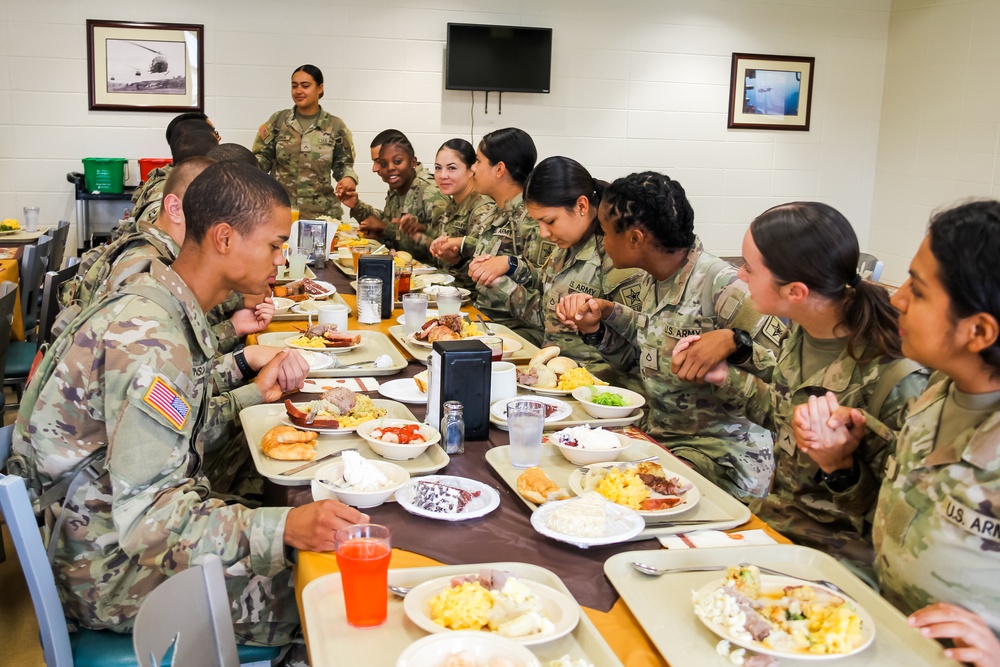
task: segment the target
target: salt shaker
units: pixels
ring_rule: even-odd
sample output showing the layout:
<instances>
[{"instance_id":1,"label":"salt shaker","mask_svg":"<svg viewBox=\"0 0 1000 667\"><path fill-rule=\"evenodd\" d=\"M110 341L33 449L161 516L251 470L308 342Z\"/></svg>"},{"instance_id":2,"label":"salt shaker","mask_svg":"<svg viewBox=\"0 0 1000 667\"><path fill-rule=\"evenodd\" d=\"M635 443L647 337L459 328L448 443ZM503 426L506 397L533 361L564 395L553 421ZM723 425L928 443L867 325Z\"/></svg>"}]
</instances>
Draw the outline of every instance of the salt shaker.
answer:
<instances>
[{"instance_id":1,"label":"salt shaker","mask_svg":"<svg viewBox=\"0 0 1000 667\"><path fill-rule=\"evenodd\" d=\"M358 316L358 322L364 324L377 324L381 322L382 289L382 279L373 277L363 277L358 282L357 296Z\"/></svg>"},{"instance_id":2,"label":"salt shaker","mask_svg":"<svg viewBox=\"0 0 1000 667\"><path fill-rule=\"evenodd\" d=\"M314 265L314 269L321 269L325 268L326 260L326 252L322 241L318 238L316 238L312 255Z\"/></svg>"},{"instance_id":3,"label":"salt shaker","mask_svg":"<svg viewBox=\"0 0 1000 667\"><path fill-rule=\"evenodd\" d=\"M448 455L460 454L464 453L464 447L465 427L463 415L463 404L457 401L448 401L443 404L444 412L440 430L445 451Z\"/></svg>"}]
</instances>

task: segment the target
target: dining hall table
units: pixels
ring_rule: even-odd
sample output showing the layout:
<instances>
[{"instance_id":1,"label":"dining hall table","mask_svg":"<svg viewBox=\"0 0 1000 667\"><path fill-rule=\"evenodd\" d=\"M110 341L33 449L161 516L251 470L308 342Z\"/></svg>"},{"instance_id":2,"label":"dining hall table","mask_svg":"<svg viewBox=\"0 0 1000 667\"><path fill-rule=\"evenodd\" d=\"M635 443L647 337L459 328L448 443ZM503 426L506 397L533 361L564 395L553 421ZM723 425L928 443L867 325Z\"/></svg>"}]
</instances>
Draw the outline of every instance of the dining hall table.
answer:
<instances>
[{"instance_id":1,"label":"dining hall table","mask_svg":"<svg viewBox=\"0 0 1000 667\"><path fill-rule=\"evenodd\" d=\"M25 341L26 339L22 315L20 291L20 274L19 261L23 251L23 245L5 247L0 246L0 282L9 281L18 286L17 293L15 298L14 313L12 323L10 340L15 341Z\"/></svg>"},{"instance_id":2,"label":"dining hall table","mask_svg":"<svg viewBox=\"0 0 1000 667\"><path fill-rule=\"evenodd\" d=\"M509 440L506 432L492 425L485 441L465 441L465 453L452 456L446 467L438 472L478 480L494 488L500 496L500 505L495 511L480 518L459 522L438 521L412 515L394 501L364 510L372 522L388 526L392 532L391 569L501 562L524 562L547 568L561 579L619 660L627 667L664 666L668 664L653 645L603 572L604 562L615 554L628 551L662 549L656 538L586 549L544 538L531 527L529 510L486 461L486 453L493 448L508 446ZM349 275L333 266L315 271L316 278L331 283L352 310L349 326L351 330L388 332L403 309L395 308L392 317L370 325L357 323L356 297ZM298 552L295 579L296 596L302 613L302 591L311 582L338 571L335 553ZM278 505L302 501L287 487L280 487L265 480L267 501ZM732 530L761 529L780 544L789 542L754 515L749 522ZM409 363L399 374L379 380L411 377L426 367L400 346ZM264 333L300 331L305 321L273 321ZM425 417L425 405L407 405L419 421ZM305 623L306 614L301 613L308 646L310 629ZM473 315L479 312L469 304L462 311ZM308 400L308 395L302 394L292 400Z\"/></svg>"}]
</instances>

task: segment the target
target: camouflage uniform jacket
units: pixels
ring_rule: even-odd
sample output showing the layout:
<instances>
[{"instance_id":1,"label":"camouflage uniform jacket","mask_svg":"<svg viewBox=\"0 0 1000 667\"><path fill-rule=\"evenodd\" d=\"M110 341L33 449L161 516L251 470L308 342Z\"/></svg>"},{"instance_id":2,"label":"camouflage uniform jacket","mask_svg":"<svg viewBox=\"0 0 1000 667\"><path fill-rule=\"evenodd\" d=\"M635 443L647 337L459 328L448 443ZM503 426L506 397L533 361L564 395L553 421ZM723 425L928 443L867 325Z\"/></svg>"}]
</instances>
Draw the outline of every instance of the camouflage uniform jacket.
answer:
<instances>
[{"instance_id":1,"label":"camouflage uniform jacket","mask_svg":"<svg viewBox=\"0 0 1000 667\"><path fill-rule=\"evenodd\" d=\"M752 424L737 410L715 395L709 385L690 383L678 378L670 369L673 348L681 337L722 328L741 328L747 330L756 342L751 366L758 372L766 372L774 362L774 353L786 331L777 319L761 315L753 309L745 283L736 277L736 269L705 251L697 238L684 263L668 280L658 282L649 274L641 285L628 288L622 295L624 304L642 304L641 314L618 303L605 321L605 335L598 348L608 354L618 352L624 344L632 348L632 365L637 363L644 384L648 411L645 427L647 432L728 492L743 499L765 495L773 468L770 433ZM704 303L706 295L713 300L711 304Z\"/></svg>"},{"instance_id":2,"label":"camouflage uniform jacket","mask_svg":"<svg viewBox=\"0 0 1000 667\"><path fill-rule=\"evenodd\" d=\"M496 207L496 203L491 197L477 193L472 193L460 204L450 197L448 205L437 222L433 230L429 229L427 233L432 241L438 236L459 237L466 236L470 231L471 223L486 218ZM475 292L476 284L467 274L468 258L463 257L457 265L452 265L441 260L435 260L435 265L455 275L457 285Z\"/></svg>"},{"instance_id":3,"label":"camouflage uniform jacket","mask_svg":"<svg viewBox=\"0 0 1000 667\"><path fill-rule=\"evenodd\" d=\"M542 345L558 345L562 354L587 366L588 370L603 376L622 368L628 355L626 347L623 355L612 355L607 359L593 347L584 343L579 334L562 324L556 314L556 307L562 297L572 293L585 293L597 298L623 303L635 307L642 306L638 299L639 287L647 274L640 269L615 269L612 259L604 251L603 234L591 233L576 245L565 249L557 247L542 266L534 271L526 261L517 259L518 268L504 285L514 286L509 300L513 314L528 326L542 330Z\"/></svg>"},{"instance_id":4,"label":"camouflage uniform jacket","mask_svg":"<svg viewBox=\"0 0 1000 667\"><path fill-rule=\"evenodd\" d=\"M74 279L65 283L60 290L59 299L61 307L66 308L75 302L87 304L91 302L94 292L106 278L101 274L106 268L108 253L117 253L121 243L121 237L134 235L137 231L135 218L129 218L126 223L115 229L119 232L115 238L107 243L90 249L82 255Z\"/></svg>"},{"instance_id":5,"label":"camouflage uniform jacket","mask_svg":"<svg viewBox=\"0 0 1000 667\"><path fill-rule=\"evenodd\" d=\"M982 616L995 633L1000 633L1000 579L995 575L1000 568L1000 412L993 414L977 427L967 430L949 442L936 442L938 427L951 381L941 374L934 375L926 392L911 406L897 439L896 454L889 459L877 504L873 532L880 592L906 614L938 601L962 606Z\"/></svg>"},{"instance_id":6,"label":"camouflage uniform jacket","mask_svg":"<svg viewBox=\"0 0 1000 667\"><path fill-rule=\"evenodd\" d=\"M393 249L409 252L419 261L433 264L434 260L429 251L429 246L434 237L424 233L424 240L415 240L403 232L393 221L406 214L412 215L429 228L433 229L448 205L448 198L440 192L433 178L429 176L424 168L418 165L414 180L404 195L391 189L387 192L385 205L381 218L386 227L384 237L387 246Z\"/></svg>"},{"instance_id":7,"label":"camouflage uniform jacket","mask_svg":"<svg viewBox=\"0 0 1000 667\"><path fill-rule=\"evenodd\" d=\"M106 447L106 458L96 478L88 478L67 501L55 554L54 571L66 614L89 627L128 631L146 594L167 577L184 569L197 557L208 552L221 556L229 581L255 575L272 577L285 571L283 537L287 508L248 509L208 498L211 490L201 470L203 453L197 443L209 394L209 378L215 342L195 297L177 274L159 262L151 263L149 273L136 277L130 286L158 293L156 300L142 295L118 294L102 303L91 317L75 321L70 345L52 347L52 353L63 352L61 359L53 359L28 393L34 399L19 412L13 440L14 452L32 462L29 468L43 485L63 477L91 452ZM45 512L51 522L54 509Z\"/></svg>"},{"instance_id":8,"label":"camouflage uniform jacket","mask_svg":"<svg viewBox=\"0 0 1000 667\"><path fill-rule=\"evenodd\" d=\"M814 395L819 396L831 391L842 406L865 409L881 375L893 360L889 358L877 358L860 363L850 357L845 349L833 364L809 377L802 377L801 360L804 333L799 325L794 325L780 352L769 383L737 369L731 369L725 384L716 390L717 396L742 407L749 419L775 433L775 475L769 495L750 508L774 528L794 541L867 566L871 564L873 556L869 523L887 456L892 453L906 404L926 388L927 376L922 371L909 374L892 389L877 415L867 415L867 433L855 453L862 473L859 482L843 492L835 492L816 480L818 467L807 454L798 449L791 427L795 407ZM869 353L870 345L867 341L859 353L863 360Z\"/></svg>"},{"instance_id":9,"label":"camouflage uniform jacket","mask_svg":"<svg viewBox=\"0 0 1000 667\"><path fill-rule=\"evenodd\" d=\"M150 171L145 182L134 191L132 197L133 206L131 217L137 221L141 219L148 221L155 221L159 211L167 178L172 168L172 164L156 168ZM119 228L121 232L116 229L117 235L113 233L112 241L126 229Z\"/></svg>"},{"instance_id":10,"label":"camouflage uniform jacket","mask_svg":"<svg viewBox=\"0 0 1000 667\"><path fill-rule=\"evenodd\" d=\"M354 170L355 153L352 135L342 120L320 108L319 114L308 128L301 129L293 108L276 112L259 129L252 148L262 170L275 176L287 192L293 206L300 210L300 219L316 219L320 216L330 216L340 219L342 212L341 205L335 194L335 182L350 176L357 183L359 179Z\"/></svg>"},{"instance_id":11,"label":"camouflage uniform jacket","mask_svg":"<svg viewBox=\"0 0 1000 667\"><path fill-rule=\"evenodd\" d=\"M493 212L476 221L470 221L470 226L463 245L463 256L468 254L467 248L474 243L473 257L482 255L501 256L510 256L526 262L522 271L537 271L556 248L554 243L544 240L540 235L538 222L528 215L523 195L519 194L502 207L496 207ZM527 325L511 313L511 295L516 287L511 277L504 277L497 285L490 287L482 285L477 286L476 307L492 320L516 330L534 343L539 345L542 335L541 327Z\"/></svg>"}]
</instances>

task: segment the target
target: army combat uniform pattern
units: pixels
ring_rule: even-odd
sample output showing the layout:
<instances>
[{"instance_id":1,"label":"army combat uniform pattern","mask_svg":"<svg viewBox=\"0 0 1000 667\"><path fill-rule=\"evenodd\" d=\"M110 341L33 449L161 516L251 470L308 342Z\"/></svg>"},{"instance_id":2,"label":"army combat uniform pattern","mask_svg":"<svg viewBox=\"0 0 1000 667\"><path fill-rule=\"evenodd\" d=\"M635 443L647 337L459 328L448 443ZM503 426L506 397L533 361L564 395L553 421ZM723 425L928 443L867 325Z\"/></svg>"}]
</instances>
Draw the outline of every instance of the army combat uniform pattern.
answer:
<instances>
[{"instance_id":1,"label":"army combat uniform pattern","mask_svg":"<svg viewBox=\"0 0 1000 667\"><path fill-rule=\"evenodd\" d=\"M502 256L511 256L527 263L523 271L537 271L548 259L557 246L541 237L538 222L528 215L522 193L518 195L502 207L498 206L482 218L470 221L462 252L464 256L476 257L481 255ZM529 325L512 315L511 295L516 284L510 277L503 277L496 286L477 285L476 307L493 321L513 329L536 345L540 344L542 337L542 327L536 324ZM467 250L472 245L474 250Z\"/></svg>"},{"instance_id":2,"label":"army combat uniform pattern","mask_svg":"<svg viewBox=\"0 0 1000 667\"><path fill-rule=\"evenodd\" d=\"M897 439L896 454L889 459L877 504L873 532L880 592L907 615L935 601L960 605L981 616L996 634L1000 634L1000 493L1000 412L995 412L976 428L967 429L949 442L936 442L943 408L952 382L941 374L934 375L926 392L911 406Z\"/></svg>"},{"instance_id":3,"label":"army combat uniform pattern","mask_svg":"<svg viewBox=\"0 0 1000 667\"><path fill-rule=\"evenodd\" d=\"M448 196L448 205L437 221L433 229L429 228L426 233L432 241L439 236L443 235L451 238L464 237L469 233L470 222L486 218L496 207L495 201L486 195L473 192L462 202L458 203L452 198ZM467 274L468 258L462 257L457 265L452 265L440 259L435 258L434 264L456 276L456 285L471 291L476 291L476 283Z\"/></svg>"},{"instance_id":4,"label":"army combat uniform pattern","mask_svg":"<svg viewBox=\"0 0 1000 667\"><path fill-rule=\"evenodd\" d=\"M756 372L767 372L786 329L776 318L762 316L752 308L745 283L736 277L736 268L706 252L697 236L684 264L668 280L657 282L650 274L643 283L622 291L623 305L616 305L606 324L605 335L598 348L604 353L614 353L626 345L631 346L644 384L648 410L644 430L728 493L745 501L766 494L773 468L772 437L767 430L752 424L736 408L717 397L709 385L686 382L671 372L671 355L679 338L717 329L740 328L748 331L755 341L755 355L750 363Z\"/></svg>"},{"instance_id":5,"label":"army combat uniform pattern","mask_svg":"<svg viewBox=\"0 0 1000 667\"><path fill-rule=\"evenodd\" d=\"M151 222L156 220L160 209L167 178L172 168L172 164L152 169L147 176L147 180L134 191L132 197L133 206L131 216L136 222L140 220ZM123 226L116 229L112 234L112 241L128 229Z\"/></svg>"},{"instance_id":6,"label":"army combat uniform pattern","mask_svg":"<svg viewBox=\"0 0 1000 667\"><path fill-rule=\"evenodd\" d=\"M210 393L209 375L214 361L214 339L194 294L170 268L154 260L148 274L138 275L118 293L84 312L54 345L28 390L17 419L13 441L15 460L22 460L30 489L62 478L90 453L107 448L105 460L68 498L61 510L56 505L45 512L50 525L57 512L66 514L58 532L53 566L65 613L87 627L128 632L146 595L171 575L183 570L202 554L217 554L223 562L237 637L240 641L285 645L299 624L290 572L284 553L283 535L288 508L248 509L209 498L211 488L201 469L203 455L198 438Z\"/></svg>"},{"instance_id":7,"label":"army combat uniform pattern","mask_svg":"<svg viewBox=\"0 0 1000 667\"><path fill-rule=\"evenodd\" d=\"M927 373L922 370L911 373L898 382L885 399L877 415L867 415L867 432L855 453L862 473L858 483L842 492L835 492L816 479L818 467L807 454L798 449L791 427L795 406L808 402L809 396L822 396L831 391L842 406L866 410L881 375L886 372L894 360L878 357L860 364L844 349L833 363L807 377L802 376L802 352L804 331L795 324L781 349L769 384L738 369L731 369L724 385L716 390L717 395L742 407L751 420L775 432L775 474L770 493L764 498L751 504L751 509L772 527L797 543L813 547L860 565L864 571L870 568L873 558L869 523L878 493L880 477L887 457L893 450L906 403L920 394L927 385ZM869 342L858 353L863 360L871 351Z\"/></svg>"},{"instance_id":8,"label":"army combat uniform pattern","mask_svg":"<svg viewBox=\"0 0 1000 667\"><path fill-rule=\"evenodd\" d=\"M542 330L542 345L558 345L562 356L571 357L597 375L618 386L628 381L617 373L624 366L625 356L613 355L607 359L595 348L584 343L579 334L563 325L556 314L556 308L561 298L573 293L584 293L596 298L623 303L645 279L645 272L638 269L615 269L613 261L605 252L602 234L592 233L572 247L555 249L544 264L536 271L525 261L517 258L517 269L504 286L513 286L510 298L512 313L530 327Z\"/></svg>"},{"instance_id":9,"label":"army combat uniform pattern","mask_svg":"<svg viewBox=\"0 0 1000 667\"><path fill-rule=\"evenodd\" d=\"M342 217L342 208L335 194L335 183L345 177L352 177L356 184L359 180L354 170L355 153L352 135L342 120L320 108L318 115L305 129L301 127L293 108L276 112L259 129L252 149L262 170L273 175L285 189L293 206L299 209L300 219L317 219L322 216Z\"/></svg>"},{"instance_id":10,"label":"army combat uniform pattern","mask_svg":"<svg viewBox=\"0 0 1000 667\"><path fill-rule=\"evenodd\" d=\"M423 239L415 240L405 233L392 221L406 214L413 215L430 230L434 229L448 205L450 199L441 193L433 179L422 165L418 165L413 182L404 195L392 189L388 190L381 219L385 225L384 240L387 246L393 249L408 252L418 261L431 264L435 261L429 251L430 242L435 238L426 232Z\"/></svg>"}]
</instances>

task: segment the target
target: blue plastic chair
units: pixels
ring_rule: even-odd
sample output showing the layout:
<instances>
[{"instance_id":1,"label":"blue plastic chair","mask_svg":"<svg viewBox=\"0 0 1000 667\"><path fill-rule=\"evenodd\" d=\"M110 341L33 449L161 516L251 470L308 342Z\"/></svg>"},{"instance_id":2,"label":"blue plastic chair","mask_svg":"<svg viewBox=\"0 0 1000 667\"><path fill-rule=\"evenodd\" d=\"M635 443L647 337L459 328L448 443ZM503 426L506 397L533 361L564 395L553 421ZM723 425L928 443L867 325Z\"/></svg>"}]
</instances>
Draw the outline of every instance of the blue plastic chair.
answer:
<instances>
[{"instance_id":1,"label":"blue plastic chair","mask_svg":"<svg viewBox=\"0 0 1000 667\"><path fill-rule=\"evenodd\" d=\"M47 667L140 667L133 645L133 635L104 631L84 629L69 633L54 578L31 506L23 479L19 476L0 474L0 509L7 524L29 588L40 630L40 638ZM238 650L239 660L245 665L270 665L279 655L280 649L276 647L258 647L239 645ZM13 425L0 428L0 467L4 466L10 453ZM167 660L161 664L169 666L171 661Z\"/></svg>"}]
</instances>

